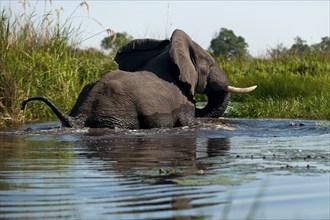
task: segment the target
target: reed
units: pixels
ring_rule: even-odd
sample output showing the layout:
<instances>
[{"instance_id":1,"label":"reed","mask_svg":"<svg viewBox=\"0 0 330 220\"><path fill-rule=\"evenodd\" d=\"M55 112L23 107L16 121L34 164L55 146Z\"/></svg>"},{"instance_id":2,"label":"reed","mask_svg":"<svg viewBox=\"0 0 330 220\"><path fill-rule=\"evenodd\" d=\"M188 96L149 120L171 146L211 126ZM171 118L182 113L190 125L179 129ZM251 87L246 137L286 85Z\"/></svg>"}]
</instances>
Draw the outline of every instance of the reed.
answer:
<instances>
[{"instance_id":1,"label":"reed","mask_svg":"<svg viewBox=\"0 0 330 220\"><path fill-rule=\"evenodd\" d=\"M28 97L37 96L42 96L49 97L63 112L68 112L72 107L83 86L89 82L98 78L103 74L117 68L111 57L107 56L100 52L92 49L84 50L80 50L75 47L75 40L79 37L78 30L71 26L70 22L66 21L66 26L63 26L50 17L51 13L47 13L40 19L34 13L28 14L23 14L15 17L10 14L10 10L2 9L0 17L0 71L1 75L0 84L0 128L33 120L48 120L54 116L45 105L40 105L40 103L32 103L28 107L24 114L21 110L21 102Z\"/></svg>"}]
</instances>

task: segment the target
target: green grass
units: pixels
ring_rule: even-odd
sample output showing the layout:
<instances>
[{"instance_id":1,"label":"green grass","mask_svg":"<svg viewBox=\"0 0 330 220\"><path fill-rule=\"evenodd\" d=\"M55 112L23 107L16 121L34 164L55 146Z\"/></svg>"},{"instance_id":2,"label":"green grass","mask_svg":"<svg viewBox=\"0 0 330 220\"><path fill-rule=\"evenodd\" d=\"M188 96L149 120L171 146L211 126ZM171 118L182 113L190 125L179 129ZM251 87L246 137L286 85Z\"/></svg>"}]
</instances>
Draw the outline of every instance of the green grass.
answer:
<instances>
[{"instance_id":1,"label":"green grass","mask_svg":"<svg viewBox=\"0 0 330 220\"><path fill-rule=\"evenodd\" d=\"M235 107L228 111L227 117L273 118L289 118L330 119L330 54L325 52L312 52L302 56L288 55L275 59L258 59L254 58L246 60L233 60L221 63L221 65L229 77L232 84L236 86L245 86L258 85L257 89L249 94L239 95L233 95L232 98Z\"/></svg>"},{"instance_id":2,"label":"green grass","mask_svg":"<svg viewBox=\"0 0 330 220\"><path fill-rule=\"evenodd\" d=\"M21 112L21 103L24 99L35 96L44 96L49 98L64 112L69 113L77 98L83 86L116 68L113 58L93 49L83 50L76 49L76 41L79 37L78 30L72 27L69 21L65 21L65 27L61 26L54 18L52 23L48 23L50 14L45 13L44 17L40 19L36 14L13 16L4 9L0 16L0 128L30 121L54 119L54 115L47 106L36 102L29 104L25 112ZM258 85L257 89L249 94L239 95L232 95L232 102L225 116L230 117L271 118L293 118L330 119L330 54L325 52L313 52L299 56L287 54L274 58L263 59L257 58L234 59L218 62L227 74L233 86L245 86ZM200 100L204 96L199 96Z\"/></svg>"},{"instance_id":3,"label":"green grass","mask_svg":"<svg viewBox=\"0 0 330 220\"><path fill-rule=\"evenodd\" d=\"M24 99L35 96L44 96L49 98L63 111L68 113L71 109L81 90L87 83L98 78L103 74L117 68L111 57L107 56L96 50L80 50L75 48L73 40L78 37L77 31L69 25L62 28L56 23L45 26L44 27L48 14L40 21L32 19L38 17L33 14L29 15L24 14L14 18L10 18L9 13L3 10L0 16L0 72L1 76L0 81L0 128L33 120L42 120L54 118L54 114L50 111L48 107L39 103L33 103L29 104L24 114L21 110L21 103Z\"/></svg>"}]
</instances>

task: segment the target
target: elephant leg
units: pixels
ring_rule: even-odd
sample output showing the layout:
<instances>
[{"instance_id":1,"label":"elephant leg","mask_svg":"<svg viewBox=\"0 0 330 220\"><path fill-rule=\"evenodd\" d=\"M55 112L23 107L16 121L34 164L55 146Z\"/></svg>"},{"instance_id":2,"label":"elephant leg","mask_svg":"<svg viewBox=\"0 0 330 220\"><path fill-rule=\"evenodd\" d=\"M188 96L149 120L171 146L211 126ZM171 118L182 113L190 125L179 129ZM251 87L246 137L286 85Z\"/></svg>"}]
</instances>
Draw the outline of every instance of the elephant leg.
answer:
<instances>
[{"instance_id":1,"label":"elephant leg","mask_svg":"<svg viewBox=\"0 0 330 220\"><path fill-rule=\"evenodd\" d=\"M187 105L182 105L178 108L168 113L155 113L151 115L141 115L138 117L140 128L146 129L153 128L168 128L173 127L188 126L193 123L195 117L194 114L194 107L191 103L191 105L185 104Z\"/></svg>"},{"instance_id":2,"label":"elephant leg","mask_svg":"<svg viewBox=\"0 0 330 220\"><path fill-rule=\"evenodd\" d=\"M183 126L187 126L191 125L194 121L195 117L194 108L195 108L193 104L191 103L186 103L188 104L181 105L179 111L178 109L175 113L176 116L177 114L177 118L176 122L174 126L177 127Z\"/></svg>"},{"instance_id":3,"label":"elephant leg","mask_svg":"<svg viewBox=\"0 0 330 220\"><path fill-rule=\"evenodd\" d=\"M92 107L92 111L90 115L86 121L86 126L96 128L115 128L134 129L138 129L140 125L139 124L138 116L134 105L132 104L123 97L119 95L114 92L112 96L105 96L101 94L98 94L97 99L93 101Z\"/></svg>"},{"instance_id":4,"label":"elephant leg","mask_svg":"<svg viewBox=\"0 0 330 220\"><path fill-rule=\"evenodd\" d=\"M132 129L136 129L140 128L139 121L137 118L133 118L127 119L128 118L110 117L93 117L89 119L88 119L86 123L87 128L88 127L95 128L115 128Z\"/></svg>"},{"instance_id":5,"label":"elephant leg","mask_svg":"<svg viewBox=\"0 0 330 220\"><path fill-rule=\"evenodd\" d=\"M148 115L141 115L138 117L139 123L140 128L145 129L156 128L160 128L173 127L173 120L171 115L170 114L158 113L154 113L156 114Z\"/></svg>"}]
</instances>

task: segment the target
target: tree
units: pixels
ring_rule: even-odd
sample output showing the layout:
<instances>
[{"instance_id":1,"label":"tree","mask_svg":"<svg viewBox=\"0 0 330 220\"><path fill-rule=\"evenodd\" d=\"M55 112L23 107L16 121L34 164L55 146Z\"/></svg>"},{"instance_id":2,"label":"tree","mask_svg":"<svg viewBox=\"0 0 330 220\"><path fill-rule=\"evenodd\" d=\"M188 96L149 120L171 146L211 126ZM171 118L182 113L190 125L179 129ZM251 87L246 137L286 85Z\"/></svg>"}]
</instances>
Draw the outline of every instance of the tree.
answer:
<instances>
[{"instance_id":1,"label":"tree","mask_svg":"<svg viewBox=\"0 0 330 220\"><path fill-rule=\"evenodd\" d=\"M101 46L103 49L110 50L118 50L121 46L125 45L131 41L132 39L133 41L133 37L129 35L125 32L119 33L115 33L110 36L104 38L101 42Z\"/></svg>"},{"instance_id":2,"label":"tree","mask_svg":"<svg viewBox=\"0 0 330 220\"><path fill-rule=\"evenodd\" d=\"M321 38L321 42L316 44L312 45L312 48L317 51L330 51L330 37L326 36Z\"/></svg>"},{"instance_id":3,"label":"tree","mask_svg":"<svg viewBox=\"0 0 330 220\"><path fill-rule=\"evenodd\" d=\"M225 28L221 28L221 29L217 36L211 40L211 44L209 48L211 50L212 50L215 56L221 56L229 59L230 58L235 56L240 57L249 55L247 50L248 44L246 43L244 38L240 36L236 36L233 31Z\"/></svg>"},{"instance_id":4,"label":"tree","mask_svg":"<svg viewBox=\"0 0 330 220\"><path fill-rule=\"evenodd\" d=\"M285 47L283 43L280 43L274 48L267 49L267 54L270 58L277 59L284 56L288 53L289 50Z\"/></svg>"},{"instance_id":5,"label":"tree","mask_svg":"<svg viewBox=\"0 0 330 220\"><path fill-rule=\"evenodd\" d=\"M307 45L305 40L302 40L298 35L294 40L294 44L291 46L290 51L295 54L300 55L309 51L310 51L310 49L308 45Z\"/></svg>"}]
</instances>

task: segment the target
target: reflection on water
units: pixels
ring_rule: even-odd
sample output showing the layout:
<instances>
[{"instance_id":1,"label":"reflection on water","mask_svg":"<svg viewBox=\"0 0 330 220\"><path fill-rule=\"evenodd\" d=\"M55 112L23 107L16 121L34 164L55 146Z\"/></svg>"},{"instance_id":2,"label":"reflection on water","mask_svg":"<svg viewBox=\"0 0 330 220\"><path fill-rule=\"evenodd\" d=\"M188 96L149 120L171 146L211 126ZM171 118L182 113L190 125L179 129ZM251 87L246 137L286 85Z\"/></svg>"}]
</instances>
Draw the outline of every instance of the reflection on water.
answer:
<instances>
[{"instance_id":1,"label":"reflection on water","mask_svg":"<svg viewBox=\"0 0 330 220\"><path fill-rule=\"evenodd\" d=\"M27 218L116 219L188 219L194 218L209 219L265 218L270 219L329 219L330 149L329 122L325 121L253 120L202 120L188 128L140 130L78 129L59 128L59 123L40 123L18 131L0 132L0 194L0 217L5 218Z\"/></svg>"}]
</instances>

